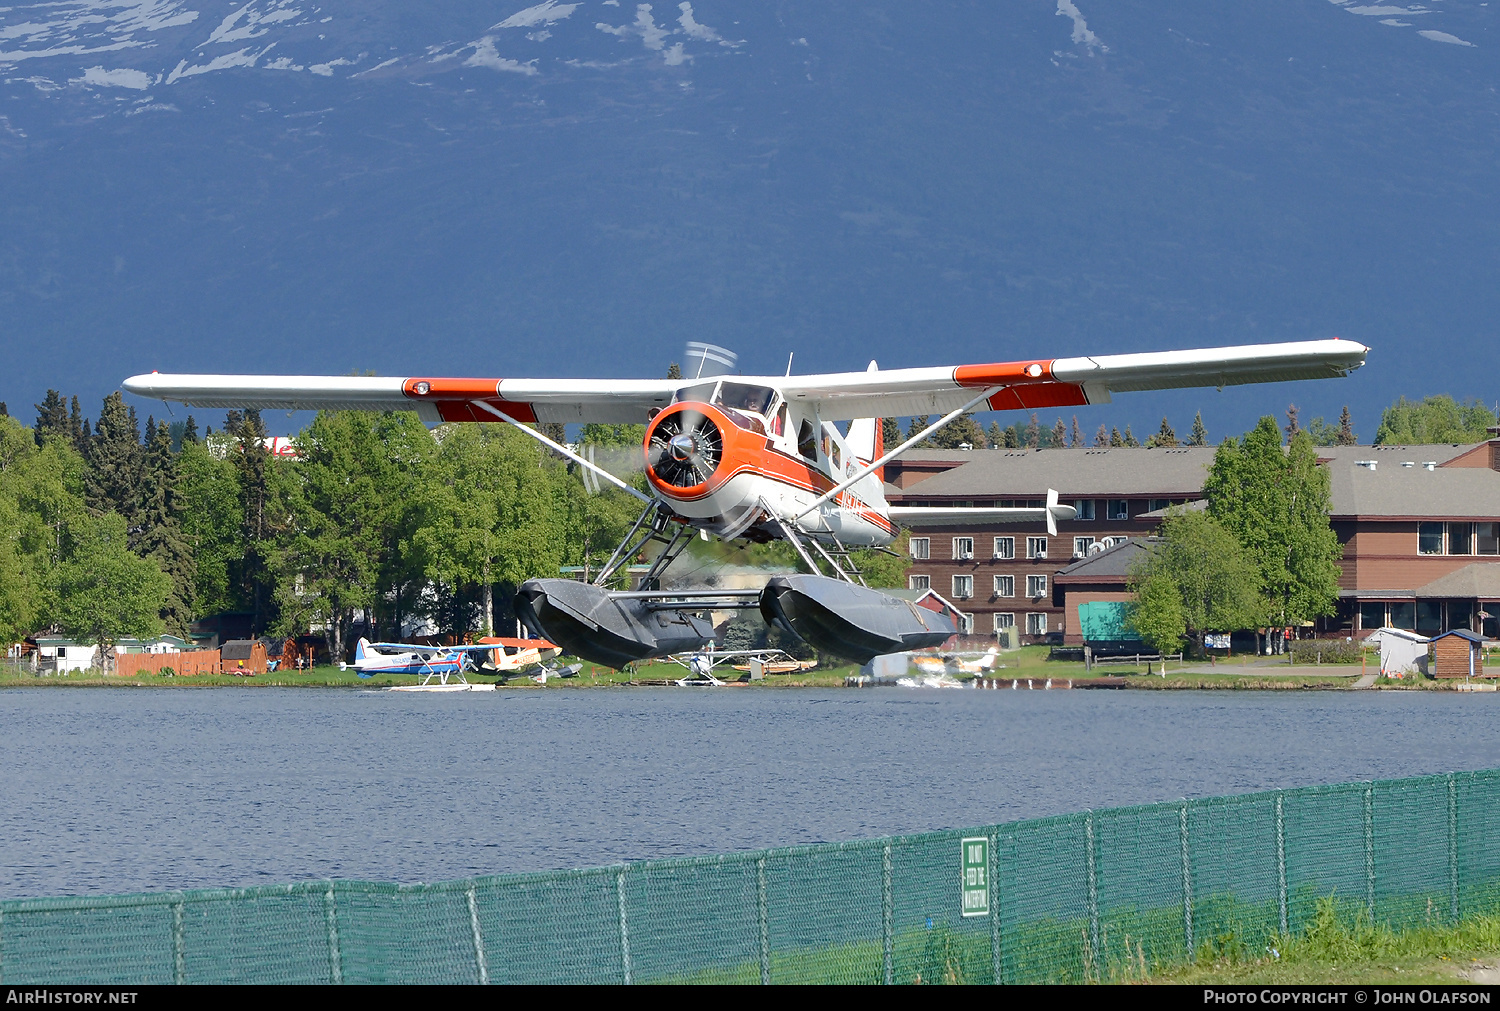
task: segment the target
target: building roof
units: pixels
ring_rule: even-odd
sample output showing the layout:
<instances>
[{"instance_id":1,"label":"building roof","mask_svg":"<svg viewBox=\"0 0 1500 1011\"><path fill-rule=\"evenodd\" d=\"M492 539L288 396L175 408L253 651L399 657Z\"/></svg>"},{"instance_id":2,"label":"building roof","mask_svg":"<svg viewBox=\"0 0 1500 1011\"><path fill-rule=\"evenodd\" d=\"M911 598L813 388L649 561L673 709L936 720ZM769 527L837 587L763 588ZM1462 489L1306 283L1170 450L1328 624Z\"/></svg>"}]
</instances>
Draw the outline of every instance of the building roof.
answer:
<instances>
[{"instance_id":1,"label":"building roof","mask_svg":"<svg viewBox=\"0 0 1500 1011\"><path fill-rule=\"evenodd\" d=\"M1450 598L1470 598L1500 600L1500 560L1488 562L1475 562L1435 580L1418 589L1415 596L1427 598L1445 597Z\"/></svg>"},{"instance_id":2,"label":"building roof","mask_svg":"<svg viewBox=\"0 0 1500 1011\"><path fill-rule=\"evenodd\" d=\"M1102 447L1082 449L1029 449L955 451L949 450L917 450L902 454L902 461L954 461L956 466L891 493L907 497L1041 497L1050 489L1057 489L1064 500L1073 497L1103 497L1195 495L1201 492L1216 450L1211 447L1145 448Z\"/></svg>"},{"instance_id":3,"label":"building roof","mask_svg":"<svg viewBox=\"0 0 1500 1011\"><path fill-rule=\"evenodd\" d=\"M1487 643L1489 640L1483 636L1465 629L1454 629L1433 637L1430 641L1435 642L1444 638L1450 637L1456 637L1464 639L1472 643Z\"/></svg>"},{"instance_id":4,"label":"building roof","mask_svg":"<svg viewBox=\"0 0 1500 1011\"><path fill-rule=\"evenodd\" d=\"M1379 460L1381 466L1399 465L1402 461L1413 461L1419 466L1425 462L1434 462L1440 466L1474 449L1479 443L1451 444L1380 445L1322 446L1315 448L1319 459L1346 462L1357 460Z\"/></svg>"},{"instance_id":5,"label":"building roof","mask_svg":"<svg viewBox=\"0 0 1500 1011\"><path fill-rule=\"evenodd\" d=\"M880 592L901 599L907 600L915 604L921 605L924 600L932 599L936 601L953 614L960 614L965 613L941 595L931 588L919 589L881 588Z\"/></svg>"},{"instance_id":6,"label":"building roof","mask_svg":"<svg viewBox=\"0 0 1500 1011\"><path fill-rule=\"evenodd\" d=\"M1105 550L1070 564L1056 573L1055 581L1059 583L1122 582L1128 577L1130 567L1153 546L1160 542L1160 538L1135 538L1116 544Z\"/></svg>"},{"instance_id":7,"label":"building roof","mask_svg":"<svg viewBox=\"0 0 1500 1011\"><path fill-rule=\"evenodd\" d=\"M1420 465L1405 467L1399 465L1406 457L1384 458L1374 470L1354 464L1354 459L1374 459L1366 454L1329 463L1332 514L1336 517L1500 518L1500 473L1486 468L1439 468L1428 471Z\"/></svg>"}]
</instances>

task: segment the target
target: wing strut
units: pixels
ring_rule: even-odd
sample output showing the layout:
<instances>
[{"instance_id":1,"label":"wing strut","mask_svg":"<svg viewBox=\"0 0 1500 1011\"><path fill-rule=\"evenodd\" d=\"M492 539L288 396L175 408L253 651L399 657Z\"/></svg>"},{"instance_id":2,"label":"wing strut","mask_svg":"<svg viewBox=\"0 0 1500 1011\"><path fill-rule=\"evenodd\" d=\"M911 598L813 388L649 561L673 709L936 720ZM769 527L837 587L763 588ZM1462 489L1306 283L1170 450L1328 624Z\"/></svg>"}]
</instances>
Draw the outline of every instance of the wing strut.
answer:
<instances>
[{"instance_id":1,"label":"wing strut","mask_svg":"<svg viewBox=\"0 0 1500 1011\"><path fill-rule=\"evenodd\" d=\"M793 518L796 523L832 499L912 446L944 427L976 405L999 392L1005 386L995 386L986 389L970 401L946 415L914 436L908 439L875 461L856 471L854 475L837 484L817 499L807 509Z\"/></svg>"},{"instance_id":2,"label":"wing strut","mask_svg":"<svg viewBox=\"0 0 1500 1011\"><path fill-rule=\"evenodd\" d=\"M615 486L650 505L656 503L653 499L640 492L623 481L559 443L554 441L536 429L530 428L482 400L471 401L473 406L486 411L544 444L590 471L602 477Z\"/></svg>"}]
</instances>

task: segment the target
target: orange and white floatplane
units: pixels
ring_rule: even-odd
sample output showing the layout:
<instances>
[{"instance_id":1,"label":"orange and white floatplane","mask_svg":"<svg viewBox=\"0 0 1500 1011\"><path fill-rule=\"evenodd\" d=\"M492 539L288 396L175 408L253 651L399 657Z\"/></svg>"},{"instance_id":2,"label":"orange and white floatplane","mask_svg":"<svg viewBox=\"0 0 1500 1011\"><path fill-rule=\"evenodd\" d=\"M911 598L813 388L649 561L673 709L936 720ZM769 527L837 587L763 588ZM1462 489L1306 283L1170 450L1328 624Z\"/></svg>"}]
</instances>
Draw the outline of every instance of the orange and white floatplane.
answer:
<instances>
[{"instance_id":1,"label":"orange and white floatplane","mask_svg":"<svg viewBox=\"0 0 1500 1011\"><path fill-rule=\"evenodd\" d=\"M155 372L126 379L124 389L134 394L203 408L413 410L427 423L501 422L513 425L603 480L643 500L644 508L631 530L591 584L560 578L530 579L517 594L517 614L535 634L580 657L611 666L701 649L714 635L708 612L729 608L759 609L763 617L818 648L863 662L879 655L937 646L957 631L948 617L867 587L849 560L849 549L890 545L903 524L1045 522L1050 532L1075 513L1051 492L1041 508L891 507L883 494L882 466L971 410L1033 410L1108 403L1113 393L1342 377L1364 364L1368 348L1357 342L1336 339L1220 348L887 370L808 375L736 376L734 354L712 345L689 343L684 380L174 375ZM787 540L807 571L771 577L761 590L662 590L662 575L700 531L727 540ZM537 423L646 423L644 452L648 490L645 494L531 426ZM939 419L893 448L882 447L880 417L926 415ZM660 548L637 590L608 590L623 566L654 541Z\"/></svg>"}]
</instances>

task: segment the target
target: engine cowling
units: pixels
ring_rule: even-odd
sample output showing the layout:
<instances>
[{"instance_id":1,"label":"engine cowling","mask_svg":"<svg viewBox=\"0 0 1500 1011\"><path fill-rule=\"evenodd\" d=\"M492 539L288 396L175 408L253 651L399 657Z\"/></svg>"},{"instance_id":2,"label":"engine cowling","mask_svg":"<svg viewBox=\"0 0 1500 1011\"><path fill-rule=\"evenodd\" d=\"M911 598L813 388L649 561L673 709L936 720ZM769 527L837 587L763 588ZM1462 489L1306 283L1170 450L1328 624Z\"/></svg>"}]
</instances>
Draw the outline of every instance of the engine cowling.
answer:
<instances>
[{"instance_id":1,"label":"engine cowling","mask_svg":"<svg viewBox=\"0 0 1500 1011\"><path fill-rule=\"evenodd\" d=\"M709 405L689 402L674 405L653 418L647 430L645 447L648 479L657 490L668 497L683 499L696 498L708 492L713 478L721 470L726 454L726 442L733 429L721 412Z\"/></svg>"}]
</instances>

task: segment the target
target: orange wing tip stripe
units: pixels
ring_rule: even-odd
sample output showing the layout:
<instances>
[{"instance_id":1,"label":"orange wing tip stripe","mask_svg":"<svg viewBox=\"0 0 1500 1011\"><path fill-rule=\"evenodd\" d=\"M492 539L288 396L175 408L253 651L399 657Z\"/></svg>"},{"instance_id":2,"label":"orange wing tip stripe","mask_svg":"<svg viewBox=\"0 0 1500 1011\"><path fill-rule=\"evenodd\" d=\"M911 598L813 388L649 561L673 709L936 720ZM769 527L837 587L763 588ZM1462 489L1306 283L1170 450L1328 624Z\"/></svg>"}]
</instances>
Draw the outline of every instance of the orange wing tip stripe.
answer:
<instances>
[{"instance_id":1,"label":"orange wing tip stripe","mask_svg":"<svg viewBox=\"0 0 1500 1011\"><path fill-rule=\"evenodd\" d=\"M500 380L472 378L446 378L414 377L406 380L403 385L403 391L408 398L423 400L463 400L492 399L497 397Z\"/></svg>"},{"instance_id":2,"label":"orange wing tip stripe","mask_svg":"<svg viewBox=\"0 0 1500 1011\"><path fill-rule=\"evenodd\" d=\"M497 396L500 379L412 377L403 382L403 393L409 399L433 403L444 422L494 422L499 421L489 412L473 407L474 401L482 401L517 421L534 423L537 419L531 404L509 401Z\"/></svg>"},{"instance_id":3,"label":"orange wing tip stripe","mask_svg":"<svg viewBox=\"0 0 1500 1011\"><path fill-rule=\"evenodd\" d=\"M982 387L998 385L1014 385L1053 382L1052 369L1054 359L1045 361L1017 362L959 366L954 369L954 381L961 387Z\"/></svg>"}]
</instances>

